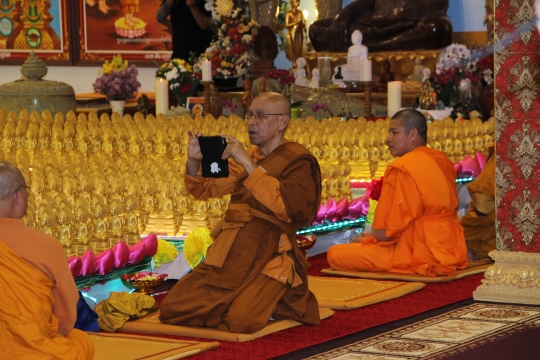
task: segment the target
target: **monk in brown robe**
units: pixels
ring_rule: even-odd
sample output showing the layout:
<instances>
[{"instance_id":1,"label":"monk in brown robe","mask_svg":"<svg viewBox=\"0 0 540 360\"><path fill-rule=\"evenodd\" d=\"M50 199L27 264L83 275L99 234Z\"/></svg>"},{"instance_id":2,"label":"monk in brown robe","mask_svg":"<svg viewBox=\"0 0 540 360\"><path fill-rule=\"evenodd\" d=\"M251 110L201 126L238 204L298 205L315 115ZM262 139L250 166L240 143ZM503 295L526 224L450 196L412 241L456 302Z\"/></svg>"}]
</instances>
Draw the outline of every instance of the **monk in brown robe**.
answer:
<instances>
[{"instance_id":1,"label":"monk in brown robe","mask_svg":"<svg viewBox=\"0 0 540 360\"><path fill-rule=\"evenodd\" d=\"M453 164L443 153L426 147L427 133L427 125L424 116L416 110L406 109L395 114L390 123L387 142L391 155L401 157L389 165L384 175L384 180L373 223L373 230L363 233L349 244L331 246L328 252L328 260L331 267L337 270L354 271L385 271L401 273L416 273L426 276L453 275L457 269L464 269L467 265L467 252L462 228L457 217L458 199L455 182L456 176Z\"/></svg>"},{"instance_id":2,"label":"monk in brown robe","mask_svg":"<svg viewBox=\"0 0 540 360\"><path fill-rule=\"evenodd\" d=\"M292 319L305 324L315 325L320 323L318 305L314 296L308 289L308 281L304 260L296 241L296 230L307 225L316 214L321 195L321 180L320 171L316 158L300 144L285 140L284 134L290 120L290 102L281 94L266 92L255 98L246 114L250 141L254 146L246 150L241 142L229 135L221 135L229 141L222 156L229 159L229 178L201 178L200 166L202 157L198 141L201 133L188 131L190 137L185 177L186 189L197 199L217 197L231 192L230 204L223 219L212 231L214 242L207 251L205 260L177 283L161 304L160 320L164 323L193 326L215 327L237 333L253 333L265 327L270 319Z\"/></svg>"},{"instance_id":3,"label":"monk in brown robe","mask_svg":"<svg viewBox=\"0 0 540 360\"><path fill-rule=\"evenodd\" d=\"M472 200L471 201L467 212L461 219L461 223L463 227L466 243L468 248L474 251L477 257L482 260L490 260L488 253L496 248L495 209L495 155L493 152L493 146L490 149L490 155L483 170L475 180L467 185Z\"/></svg>"}]
</instances>

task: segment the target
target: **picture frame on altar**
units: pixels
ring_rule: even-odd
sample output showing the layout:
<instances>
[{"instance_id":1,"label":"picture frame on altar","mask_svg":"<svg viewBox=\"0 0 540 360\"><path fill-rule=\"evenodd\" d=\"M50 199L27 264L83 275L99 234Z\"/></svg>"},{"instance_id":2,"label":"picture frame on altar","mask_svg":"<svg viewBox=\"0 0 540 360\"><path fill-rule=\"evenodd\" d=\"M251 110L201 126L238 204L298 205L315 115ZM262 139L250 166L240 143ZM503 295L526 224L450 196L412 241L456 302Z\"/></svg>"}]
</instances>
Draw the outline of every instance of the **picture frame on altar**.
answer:
<instances>
[{"instance_id":1,"label":"picture frame on altar","mask_svg":"<svg viewBox=\"0 0 540 360\"><path fill-rule=\"evenodd\" d=\"M191 111L192 111L194 106L197 104L199 104L203 106L204 109L205 98L203 97L187 97L186 104L186 108Z\"/></svg>"},{"instance_id":2,"label":"picture frame on altar","mask_svg":"<svg viewBox=\"0 0 540 360\"><path fill-rule=\"evenodd\" d=\"M161 4L161 0L147 1L140 1L135 5L123 5L121 0L106 0L106 9L96 0L77 0L74 16L75 25L80 35L74 42L74 65L101 65L104 59L110 59L115 55L121 54L123 60L127 60L132 64L139 66L156 67L169 60L172 54L172 39L169 20L167 26L156 21L156 14ZM126 25L128 21L134 22L138 25L132 26Z\"/></svg>"},{"instance_id":3,"label":"picture frame on altar","mask_svg":"<svg viewBox=\"0 0 540 360\"><path fill-rule=\"evenodd\" d=\"M0 2L0 60L3 65L18 65L23 63L28 57L32 51L47 65L73 65L71 46L72 42L70 38L72 30L71 18L73 2L68 0L37 0L33 2L24 2L13 0L5 0Z\"/></svg>"}]
</instances>

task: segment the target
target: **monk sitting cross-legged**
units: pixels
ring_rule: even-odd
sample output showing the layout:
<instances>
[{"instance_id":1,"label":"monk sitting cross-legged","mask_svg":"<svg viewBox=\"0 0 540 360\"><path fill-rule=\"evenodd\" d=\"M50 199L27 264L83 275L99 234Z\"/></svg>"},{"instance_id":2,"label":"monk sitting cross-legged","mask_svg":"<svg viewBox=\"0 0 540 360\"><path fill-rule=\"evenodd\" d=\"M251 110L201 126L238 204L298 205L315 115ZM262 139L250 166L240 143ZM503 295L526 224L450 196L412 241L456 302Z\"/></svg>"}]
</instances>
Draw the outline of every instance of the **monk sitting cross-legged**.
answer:
<instances>
[{"instance_id":1,"label":"monk sitting cross-legged","mask_svg":"<svg viewBox=\"0 0 540 360\"><path fill-rule=\"evenodd\" d=\"M458 199L455 182L456 174L452 163L443 153L426 147L427 125L424 116L416 110L406 109L395 114L390 123L387 144L392 155L401 157L389 165L384 176L384 180L371 231L363 233L348 244L331 246L327 255L330 266L335 270L412 273L428 276L447 275L452 276L457 269L464 269L467 265L467 251L462 228L457 217Z\"/></svg>"},{"instance_id":2,"label":"monk sitting cross-legged","mask_svg":"<svg viewBox=\"0 0 540 360\"><path fill-rule=\"evenodd\" d=\"M200 133L189 131L188 157L185 177L186 189L197 199L217 197L231 192L230 203L224 218L212 230L214 242L208 249L205 259L175 285L160 305L160 319L163 323L180 325L213 327L237 333L254 333L265 327L271 317L275 319L292 319L309 325L320 324L317 300L308 288L307 274L303 257L296 242L296 230L307 225L316 214L320 202L321 192L320 170L316 159L303 145L285 140L284 135L290 119L290 101L281 94L265 92L254 99L246 113L250 142L255 146L246 150L241 142L229 135L221 135L229 142L222 155L223 159L229 158L229 178L202 178L200 170L202 156L198 140Z\"/></svg>"},{"instance_id":3,"label":"monk sitting cross-legged","mask_svg":"<svg viewBox=\"0 0 540 360\"><path fill-rule=\"evenodd\" d=\"M77 306L79 295L62 247L58 240L40 231L26 227L21 219L25 215L28 204L28 187L20 171L11 163L0 161L0 288L3 292L0 296L0 359L92 359L94 355L94 345L89 336L74 327L77 319Z\"/></svg>"}]
</instances>

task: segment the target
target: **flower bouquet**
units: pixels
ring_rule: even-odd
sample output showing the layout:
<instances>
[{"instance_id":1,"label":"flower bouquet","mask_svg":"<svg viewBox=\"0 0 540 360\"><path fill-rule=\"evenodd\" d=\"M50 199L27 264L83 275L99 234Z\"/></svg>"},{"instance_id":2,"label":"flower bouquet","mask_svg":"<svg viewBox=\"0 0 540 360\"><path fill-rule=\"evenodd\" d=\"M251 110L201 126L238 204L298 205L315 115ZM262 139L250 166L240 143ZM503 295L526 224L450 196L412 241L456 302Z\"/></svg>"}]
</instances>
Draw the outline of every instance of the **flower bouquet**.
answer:
<instances>
[{"instance_id":1,"label":"flower bouquet","mask_svg":"<svg viewBox=\"0 0 540 360\"><path fill-rule=\"evenodd\" d=\"M250 19L244 12L245 4L236 4L231 0L207 0L207 4L212 9L214 21L218 24L218 39L211 43L209 57L212 63L212 70L214 77L221 77L225 78L242 76L253 64L254 53L253 48L253 37L251 33L253 29L259 26L257 22ZM245 3L245 0L238 1Z\"/></svg>"},{"instance_id":2,"label":"flower bouquet","mask_svg":"<svg viewBox=\"0 0 540 360\"><path fill-rule=\"evenodd\" d=\"M175 96L177 100L177 105L184 107L186 106L187 97L193 96L197 93L197 89L202 77L201 71L199 67L194 67L186 61L182 59L171 59L169 62L162 64L156 73L156 77L166 79L170 90Z\"/></svg>"},{"instance_id":3,"label":"flower bouquet","mask_svg":"<svg viewBox=\"0 0 540 360\"><path fill-rule=\"evenodd\" d=\"M456 44L452 44L446 48L446 51L440 55L438 64L436 66L436 72L431 79L434 85L434 89L437 93L438 99L444 103L446 107L454 107L453 116L458 117L458 113L462 116L466 116L474 110L481 111L481 106L478 91L481 87L493 84L492 72L492 56L483 54L481 51L472 51L464 45Z\"/></svg>"},{"instance_id":4,"label":"flower bouquet","mask_svg":"<svg viewBox=\"0 0 540 360\"><path fill-rule=\"evenodd\" d=\"M114 100L126 101L134 98L136 91L140 88L141 84L137 79L138 73L138 68L134 65L128 66L128 61L122 61L121 54L113 57L112 62L104 61L103 69L93 85L94 92L105 95L108 101Z\"/></svg>"}]
</instances>

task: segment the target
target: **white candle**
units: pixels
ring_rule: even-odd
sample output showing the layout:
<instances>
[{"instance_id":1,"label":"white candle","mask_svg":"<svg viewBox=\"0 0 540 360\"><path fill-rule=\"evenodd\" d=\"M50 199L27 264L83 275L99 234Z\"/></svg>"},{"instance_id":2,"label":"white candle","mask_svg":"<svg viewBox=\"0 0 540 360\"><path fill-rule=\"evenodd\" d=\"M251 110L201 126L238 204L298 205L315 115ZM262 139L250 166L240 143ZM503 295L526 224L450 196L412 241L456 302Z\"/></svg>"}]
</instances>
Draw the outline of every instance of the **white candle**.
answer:
<instances>
[{"instance_id":1,"label":"white candle","mask_svg":"<svg viewBox=\"0 0 540 360\"><path fill-rule=\"evenodd\" d=\"M388 83L388 94L387 113L387 117L391 117L400 110L402 106L401 102L402 92L402 85L401 81L393 81Z\"/></svg>"},{"instance_id":2,"label":"white candle","mask_svg":"<svg viewBox=\"0 0 540 360\"><path fill-rule=\"evenodd\" d=\"M211 63L208 59L204 59L203 63L202 64L202 81L212 81L212 68Z\"/></svg>"},{"instance_id":3,"label":"white candle","mask_svg":"<svg viewBox=\"0 0 540 360\"><path fill-rule=\"evenodd\" d=\"M367 59L365 59L362 63L362 81L372 81L372 61Z\"/></svg>"},{"instance_id":4,"label":"white candle","mask_svg":"<svg viewBox=\"0 0 540 360\"><path fill-rule=\"evenodd\" d=\"M169 108L168 101L168 81L162 78L156 78L155 83L155 99L156 115L161 113L166 114Z\"/></svg>"}]
</instances>

